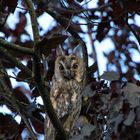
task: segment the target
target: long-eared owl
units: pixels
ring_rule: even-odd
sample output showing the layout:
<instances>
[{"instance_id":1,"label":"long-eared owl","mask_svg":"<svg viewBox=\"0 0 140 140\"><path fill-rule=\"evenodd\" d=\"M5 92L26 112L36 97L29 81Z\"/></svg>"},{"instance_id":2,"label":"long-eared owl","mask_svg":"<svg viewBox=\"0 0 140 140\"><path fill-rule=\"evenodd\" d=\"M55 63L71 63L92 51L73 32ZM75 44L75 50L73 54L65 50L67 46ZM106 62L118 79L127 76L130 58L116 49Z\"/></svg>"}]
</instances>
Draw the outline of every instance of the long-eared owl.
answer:
<instances>
[{"instance_id":1,"label":"long-eared owl","mask_svg":"<svg viewBox=\"0 0 140 140\"><path fill-rule=\"evenodd\" d=\"M54 74L52 82L52 86L50 94L50 96L54 110L55 110L58 117L62 122L63 126L65 130L69 135L72 130L73 130L76 119L78 119L79 113L80 115L81 105L81 94L84 86L85 76L85 65L82 59L78 56L76 55L80 52L77 53L74 49L73 52L73 53L69 55L65 55L65 54L61 47L59 46L56 51L57 53L57 57L55 63L55 67ZM54 129L55 128L50 128L53 126L49 124L52 122L48 121L48 139L50 140L55 139L52 137L55 137Z\"/></svg>"}]
</instances>

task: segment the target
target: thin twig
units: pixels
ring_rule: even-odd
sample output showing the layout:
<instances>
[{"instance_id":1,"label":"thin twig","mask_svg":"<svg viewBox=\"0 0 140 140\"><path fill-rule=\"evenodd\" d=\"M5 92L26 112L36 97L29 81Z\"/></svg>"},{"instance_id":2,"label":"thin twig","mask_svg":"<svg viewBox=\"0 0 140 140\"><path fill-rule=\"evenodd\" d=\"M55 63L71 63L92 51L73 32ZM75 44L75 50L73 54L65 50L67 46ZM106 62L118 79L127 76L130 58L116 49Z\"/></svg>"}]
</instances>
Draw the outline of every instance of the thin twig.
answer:
<instances>
[{"instance_id":1,"label":"thin twig","mask_svg":"<svg viewBox=\"0 0 140 140\"><path fill-rule=\"evenodd\" d=\"M90 28L91 27L88 27L89 35L92 47L93 51L93 58L95 59L97 68L98 79L100 82L100 76L98 63L97 58L97 53L95 48L94 41L92 37L92 32ZM95 55L95 56L94 57L94 55Z\"/></svg>"},{"instance_id":2,"label":"thin twig","mask_svg":"<svg viewBox=\"0 0 140 140\"><path fill-rule=\"evenodd\" d=\"M100 23L104 24L102 23L108 23L112 21L116 21L124 16L124 15L127 11L126 10L124 11L118 15L118 16L111 19L106 20L99 22L97 21L93 21L90 19L88 17L85 13L83 13L85 17L81 16L77 16L81 18L81 19L86 17L86 18L88 21L88 23L80 23L72 22L73 21L68 18L64 17L63 17L66 21L70 23L71 20L71 24L72 23L75 25L79 25L77 26L82 25L88 25L99 26Z\"/></svg>"},{"instance_id":3,"label":"thin twig","mask_svg":"<svg viewBox=\"0 0 140 140\"><path fill-rule=\"evenodd\" d=\"M7 49L9 49L20 52L21 53L30 54L28 55L33 55L34 53L32 49L23 47L19 45L14 44L6 41L4 39L0 38L0 44Z\"/></svg>"},{"instance_id":4,"label":"thin twig","mask_svg":"<svg viewBox=\"0 0 140 140\"><path fill-rule=\"evenodd\" d=\"M92 1L93 0L89 0L85 2L82 6L83 7Z\"/></svg>"},{"instance_id":5,"label":"thin twig","mask_svg":"<svg viewBox=\"0 0 140 140\"><path fill-rule=\"evenodd\" d=\"M137 40L140 46L140 38L131 26L128 22L128 21L127 19L126 24L132 33L133 33Z\"/></svg>"},{"instance_id":6,"label":"thin twig","mask_svg":"<svg viewBox=\"0 0 140 140\"><path fill-rule=\"evenodd\" d=\"M27 11L28 9L20 7L21 6L17 6L17 8L22 10Z\"/></svg>"},{"instance_id":7,"label":"thin twig","mask_svg":"<svg viewBox=\"0 0 140 140\"><path fill-rule=\"evenodd\" d=\"M0 73L3 74L8 77L14 79L18 81L26 82L32 84L34 84L34 81L31 81L30 78L28 79L29 78L25 79L24 79L16 77L16 75L14 73L15 77L11 75L8 74L0 69Z\"/></svg>"},{"instance_id":8,"label":"thin twig","mask_svg":"<svg viewBox=\"0 0 140 140\"><path fill-rule=\"evenodd\" d=\"M100 11L107 7L111 6L112 4L112 2L111 2L104 4L99 7L95 8L79 9L75 9L65 8L61 7L61 9L53 5L52 7L52 4L50 8L50 4L49 7L46 9L52 8L50 9L56 9L54 10L59 11L60 14L60 12L63 13L67 13L65 12L70 13L74 14L73 15L77 14L75 15L82 13L83 12L92 11L90 12Z\"/></svg>"}]
</instances>

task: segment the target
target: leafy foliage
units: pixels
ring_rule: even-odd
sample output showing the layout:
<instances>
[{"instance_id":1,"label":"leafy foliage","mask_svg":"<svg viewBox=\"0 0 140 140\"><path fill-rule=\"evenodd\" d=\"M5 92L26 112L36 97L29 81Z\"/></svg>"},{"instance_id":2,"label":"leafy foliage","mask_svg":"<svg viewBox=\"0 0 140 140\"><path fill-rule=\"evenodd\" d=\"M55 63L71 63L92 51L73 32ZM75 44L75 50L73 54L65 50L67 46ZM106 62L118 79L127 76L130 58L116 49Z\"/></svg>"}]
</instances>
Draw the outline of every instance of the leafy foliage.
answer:
<instances>
[{"instance_id":1,"label":"leafy foliage","mask_svg":"<svg viewBox=\"0 0 140 140\"><path fill-rule=\"evenodd\" d=\"M1 110L0 117L0 139L6 139L10 140L15 139L23 139L23 133L26 132L26 137L33 139L37 139L39 135L44 135L44 121L45 123L44 114L47 113L54 123L53 124L58 132L58 133L63 134L59 122L51 111L49 100L49 91L51 87L51 82L54 71L54 63L56 56L56 52L55 51L58 45L63 45L66 53L70 53L72 49L78 45L80 45L82 49L83 59L87 66L87 81L85 89L83 92L83 98L81 114L76 124L76 130L70 139L84 140L88 139L93 140L101 139L110 140L134 140L138 140L140 136L140 83L138 79L140 72L140 62L135 60L134 53L140 54L140 33L139 26L135 21L140 13L140 1L136 0L114 0L109 0L105 1L101 0L96 1L92 0L88 2L84 0L58 0L46 1L42 0L38 1L34 0L33 1L29 0L22 1L14 0L1 0L0 3L0 64L0 106L3 107L4 105L12 112L9 114L5 114ZM104 41L106 39L110 39L115 47L113 50L108 53L104 53L104 57L108 60L106 72L102 75L99 74L100 67L97 62L102 61L97 59L98 52L95 47L96 43ZM48 13L55 21L55 25L48 27L48 30L44 30L37 20L43 15L48 17ZM6 22L11 13L16 14L18 20L14 28L10 28L10 23ZM28 15L30 14L33 34L33 40L31 33L27 30L27 26L30 26ZM21 122L17 123L15 118L18 114L21 118ZM88 58L89 58L95 63L88 67ZM42 105L36 100L40 97L42 98L44 105ZM17 87L13 86L13 79L18 83ZM97 3L95 8L90 8L93 3ZM92 52L86 53L89 46L92 50ZM12 70L13 75L9 74L9 70ZM87 42L87 36L89 39ZM98 78L95 78L97 74Z\"/></svg>"}]
</instances>

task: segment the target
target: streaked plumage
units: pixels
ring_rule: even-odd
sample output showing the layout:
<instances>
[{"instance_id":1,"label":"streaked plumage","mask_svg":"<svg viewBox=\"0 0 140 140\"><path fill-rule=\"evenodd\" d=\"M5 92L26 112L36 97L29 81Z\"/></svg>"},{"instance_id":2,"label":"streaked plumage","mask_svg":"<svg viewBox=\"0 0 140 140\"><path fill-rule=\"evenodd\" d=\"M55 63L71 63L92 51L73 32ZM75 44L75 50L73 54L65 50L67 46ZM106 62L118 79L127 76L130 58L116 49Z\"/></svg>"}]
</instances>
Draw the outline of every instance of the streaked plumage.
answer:
<instances>
[{"instance_id":1,"label":"streaked plumage","mask_svg":"<svg viewBox=\"0 0 140 140\"><path fill-rule=\"evenodd\" d=\"M65 130L69 134L72 130L74 126L75 122L78 117L80 113L81 107L81 95L83 87L84 81L85 70L85 66L83 60L74 54L73 54L66 56L60 47L59 49L58 47L57 54L57 58L55 62L55 69L52 84L51 93L50 91L50 96L52 103L53 106L56 112L58 117L60 118L63 124L63 126ZM48 138L49 140L53 140L55 135L55 130L49 120L48 123Z\"/></svg>"}]
</instances>

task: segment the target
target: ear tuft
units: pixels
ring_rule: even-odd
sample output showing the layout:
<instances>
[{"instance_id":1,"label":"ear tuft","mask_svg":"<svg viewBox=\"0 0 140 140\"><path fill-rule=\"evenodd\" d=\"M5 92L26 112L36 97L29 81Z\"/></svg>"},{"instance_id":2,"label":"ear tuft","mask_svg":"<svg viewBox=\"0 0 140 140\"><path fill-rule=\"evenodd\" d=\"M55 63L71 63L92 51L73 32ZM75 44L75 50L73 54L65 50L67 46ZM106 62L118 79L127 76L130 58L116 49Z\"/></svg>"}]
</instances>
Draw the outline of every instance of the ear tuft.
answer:
<instances>
[{"instance_id":1,"label":"ear tuft","mask_svg":"<svg viewBox=\"0 0 140 140\"><path fill-rule=\"evenodd\" d=\"M74 53L77 57L82 58L82 49L80 45L76 46L73 50L73 55Z\"/></svg>"},{"instance_id":2,"label":"ear tuft","mask_svg":"<svg viewBox=\"0 0 140 140\"><path fill-rule=\"evenodd\" d=\"M60 45L56 48L56 52L57 56L64 56L65 54L63 50L62 49L61 45Z\"/></svg>"}]
</instances>

